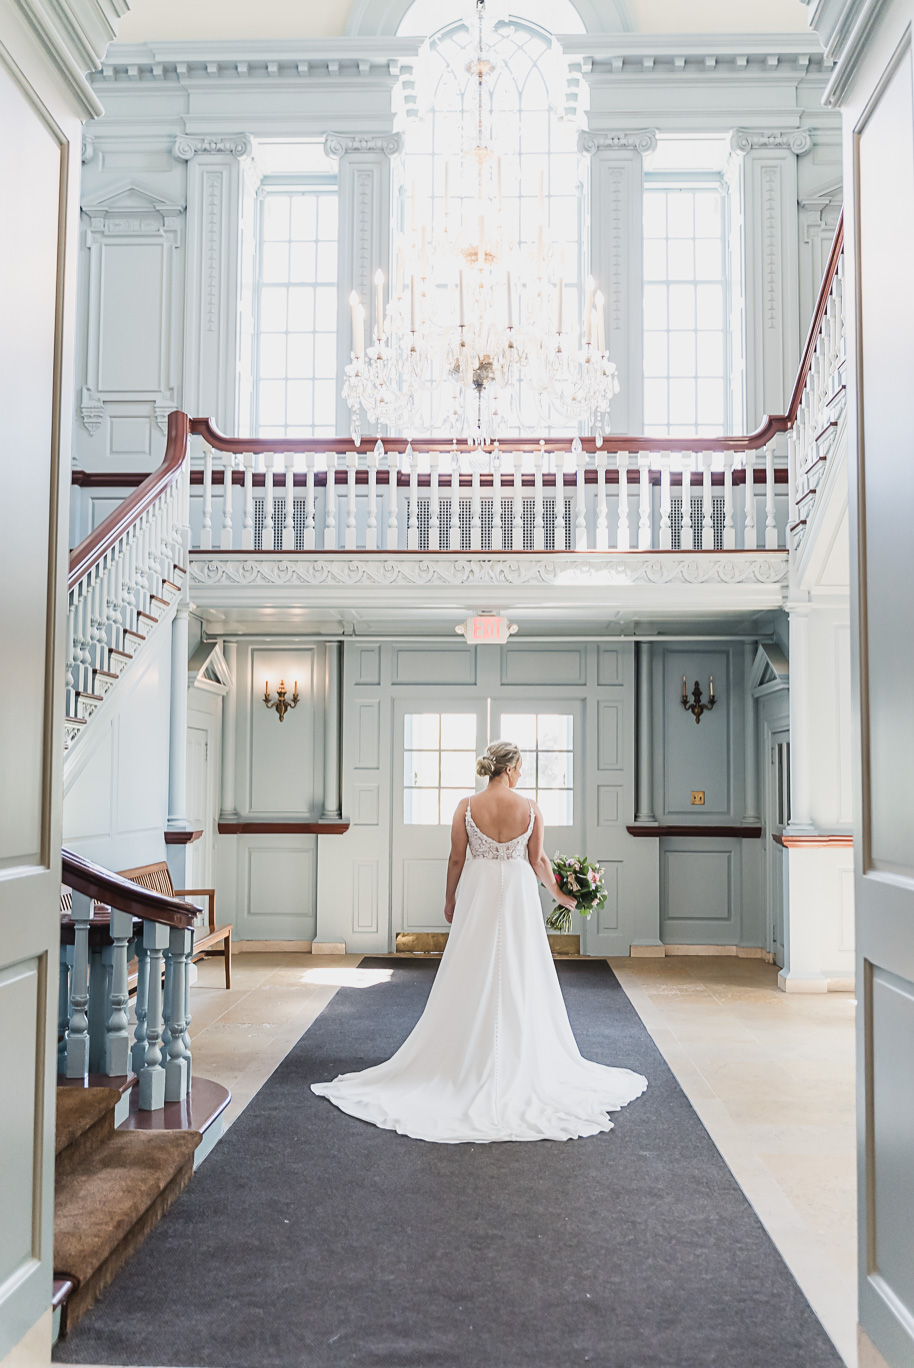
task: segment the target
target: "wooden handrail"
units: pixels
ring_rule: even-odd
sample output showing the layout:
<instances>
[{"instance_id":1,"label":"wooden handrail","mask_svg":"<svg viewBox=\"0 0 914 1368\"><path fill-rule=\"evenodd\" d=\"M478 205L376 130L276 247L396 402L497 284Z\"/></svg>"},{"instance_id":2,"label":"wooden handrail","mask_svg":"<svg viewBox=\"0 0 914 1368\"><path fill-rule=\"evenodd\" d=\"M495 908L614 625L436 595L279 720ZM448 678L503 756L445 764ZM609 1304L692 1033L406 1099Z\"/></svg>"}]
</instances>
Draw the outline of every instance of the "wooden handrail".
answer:
<instances>
[{"instance_id":1,"label":"wooden handrail","mask_svg":"<svg viewBox=\"0 0 914 1368\"><path fill-rule=\"evenodd\" d=\"M69 567L68 590L72 589L87 575L106 553L143 513L176 479L186 457L190 421L184 412L174 411L169 415L165 457L161 466L153 472L70 554Z\"/></svg>"},{"instance_id":2,"label":"wooden handrail","mask_svg":"<svg viewBox=\"0 0 914 1368\"><path fill-rule=\"evenodd\" d=\"M62 851L62 881L64 885L136 917L181 929L190 929L201 909L177 898L172 898L143 887L65 848Z\"/></svg>"},{"instance_id":3,"label":"wooden handrail","mask_svg":"<svg viewBox=\"0 0 914 1368\"><path fill-rule=\"evenodd\" d=\"M762 449L779 433L789 430L795 422L814 354L843 247L843 210L837 227L787 412L782 415L767 415L754 434L687 438L605 435L600 449L608 453L625 452L730 452L737 454ZM265 439L249 437L229 437L216 428L211 418L190 419L190 432L201 437L215 450L236 454L253 453L328 453L345 454L355 449L365 451L373 447L376 437L364 436L358 449L349 438L294 438ZM536 439L500 439L499 448L506 452L535 450L541 444ZM452 449L452 440L445 438L416 438L416 445L423 451L443 452ZM546 452L568 451L568 437L546 439L542 448ZM408 445L407 438L382 438L385 451L402 453ZM584 451L598 451L594 438L581 438Z\"/></svg>"}]
</instances>

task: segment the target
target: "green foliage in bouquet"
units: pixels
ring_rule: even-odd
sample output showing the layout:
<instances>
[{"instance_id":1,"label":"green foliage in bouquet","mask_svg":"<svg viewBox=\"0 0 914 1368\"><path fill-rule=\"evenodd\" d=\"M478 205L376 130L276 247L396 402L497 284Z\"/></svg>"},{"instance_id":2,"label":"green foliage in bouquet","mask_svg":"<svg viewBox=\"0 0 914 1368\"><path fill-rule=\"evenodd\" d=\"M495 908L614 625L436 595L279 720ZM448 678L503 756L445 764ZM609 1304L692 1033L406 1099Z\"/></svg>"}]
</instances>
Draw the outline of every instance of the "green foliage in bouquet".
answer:
<instances>
[{"instance_id":1,"label":"green foliage in bouquet","mask_svg":"<svg viewBox=\"0 0 914 1368\"><path fill-rule=\"evenodd\" d=\"M564 857L557 853L553 861L553 870L560 889L563 893L575 899L577 912L584 917L588 917L594 908L603 907L607 897L603 868L582 857ZM547 929L560 933L568 933L572 928L572 914L570 909L556 904L546 921Z\"/></svg>"}]
</instances>

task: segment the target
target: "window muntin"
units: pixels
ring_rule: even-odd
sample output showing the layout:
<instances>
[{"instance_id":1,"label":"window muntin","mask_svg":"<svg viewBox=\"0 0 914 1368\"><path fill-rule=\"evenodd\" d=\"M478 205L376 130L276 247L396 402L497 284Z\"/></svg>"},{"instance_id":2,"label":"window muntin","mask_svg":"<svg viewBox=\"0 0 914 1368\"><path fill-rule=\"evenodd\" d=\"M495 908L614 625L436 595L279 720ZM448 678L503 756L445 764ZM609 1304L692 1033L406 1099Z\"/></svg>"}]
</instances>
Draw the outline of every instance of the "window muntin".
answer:
<instances>
[{"instance_id":1,"label":"window muntin","mask_svg":"<svg viewBox=\"0 0 914 1368\"><path fill-rule=\"evenodd\" d=\"M475 791L475 764L477 753L477 718L475 713L409 713L404 717L404 796L403 819L405 825L449 825L458 802Z\"/></svg>"},{"instance_id":2,"label":"window muntin","mask_svg":"<svg viewBox=\"0 0 914 1368\"><path fill-rule=\"evenodd\" d=\"M305 184L270 187L263 191L260 208L257 290L256 389L256 431L263 437L334 436L336 431L337 378L336 373L337 283L337 192L335 184Z\"/></svg>"},{"instance_id":3,"label":"window muntin","mask_svg":"<svg viewBox=\"0 0 914 1368\"><path fill-rule=\"evenodd\" d=\"M514 19L497 27L492 49L499 70L488 85L484 115L495 153L500 159L504 233L526 251L535 250L541 176L549 233L563 262L565 320L578 319L581 306L583 211L575 125L559 119L561 72L555 64L550 35L532 25ZM410 231L412 186L417 186L421 219L429 219L432 241L439 240L445 227L445 164L450 163L450 231L475 227L475 164L468 154L477 142L477 87L466 66L474 51L475 37L462 22L446 26L429 40L424 83L431 94L428 114L411 124L406 134L404 231ZM522 428L540 435L574 435L577 429L522 383L517 392ZM448 387L425 399L425 428L432 436L447 433ZM519 435L521 428L501 423L502 435Z\"/></svg>"},{"instance_id":4,"label":"window muntin","mask_svg":"<svg viewBox=\"0 0 914 1368\"><path fill-rule=\"evenodd\" d=\"M573 715L562 713L511 714L503 713L500 724L503 736L515 742L522 752L523 762L520 783L515 791L539 803L546 826L572 826L574 821Z\"/></svg>"},{"instance_id":5,"label":"window muntin","mask_svg":"<svg viewBox=\"0 0 914 1368\"><path fill-rule=\"evenodd\" d=\"M648 435L718 435L728 424L727 238L726 201L720 176L675 182L668 179L646 180L644 191L644 432Z\"/></svg>"}]
</instances>

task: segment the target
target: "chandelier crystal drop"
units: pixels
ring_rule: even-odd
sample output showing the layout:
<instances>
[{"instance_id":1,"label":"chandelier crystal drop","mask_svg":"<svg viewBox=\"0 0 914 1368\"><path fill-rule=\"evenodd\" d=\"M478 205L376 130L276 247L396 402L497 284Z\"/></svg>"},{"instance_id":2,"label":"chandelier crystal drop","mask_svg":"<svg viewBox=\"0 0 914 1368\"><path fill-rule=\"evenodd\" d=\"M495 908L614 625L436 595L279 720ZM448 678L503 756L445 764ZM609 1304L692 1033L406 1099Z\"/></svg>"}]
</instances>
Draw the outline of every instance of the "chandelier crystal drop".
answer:
<instances>
[{"instance_id":1,"label":"chandelier crystal drop","mask_svg":"<svg viewBox=\"0 0 914 1368\"><path fill-rule=\"evenodd\" d=\"M587 277L581 319L568 317L562 254L548 231L543 174L540 178L533 247L522 248L508 233L502 202L502 167L485 129L486 89L497 68L490 45L497 17L491 0L476 0L469 23L476 36L475 52L466 69L476 83L476 143L463 154L457 167L445 162L443 231L433 236L428 222L420 222L415 181L411 187L410 229L398 254L395 285L386 302L384 272L375 272L373 301L351 294L352 351L342 392L351 409L351 434L360 443L362 409L373 427L412 436L423 427L423 397L432 394L448 434L477 447L489 447L505 424L523 431L544 426L550 414L593 434L598 446L609 429L609 405L619 387L615 367L605 349L604 298ZM536 423L523 422L519 392L520 385L535 401ZM472 193L453 209L451 179L472 183Z\"/></svg>"}]
</instances>

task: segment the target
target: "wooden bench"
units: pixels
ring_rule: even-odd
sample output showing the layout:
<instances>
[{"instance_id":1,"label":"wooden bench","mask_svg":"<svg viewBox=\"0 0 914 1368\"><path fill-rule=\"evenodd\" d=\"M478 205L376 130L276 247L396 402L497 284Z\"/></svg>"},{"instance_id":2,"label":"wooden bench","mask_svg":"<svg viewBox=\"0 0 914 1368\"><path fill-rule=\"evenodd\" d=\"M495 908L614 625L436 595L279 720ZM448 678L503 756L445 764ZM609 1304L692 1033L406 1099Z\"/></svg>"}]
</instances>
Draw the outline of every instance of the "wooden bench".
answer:
<instances>
[{"instance_id":1,"label":"wooden bench","mask_svg":"<svg viewBox=\"0 0 914 1368\"><path fill-rule=\"evenodd\" d=\"M143 887L154 890L168 897L187 898L206 897L208 902L208 929L202 933L195 929L193 959L198 959L211 952L215 946L221 946L221 953L224 957L225 989L231 988L232 929L230 925L217 926L215 918L215 889L174 889L167 864L163 861L156 863L120 871L121 876L129 879Z\"/></svg>"}]
</instances>

